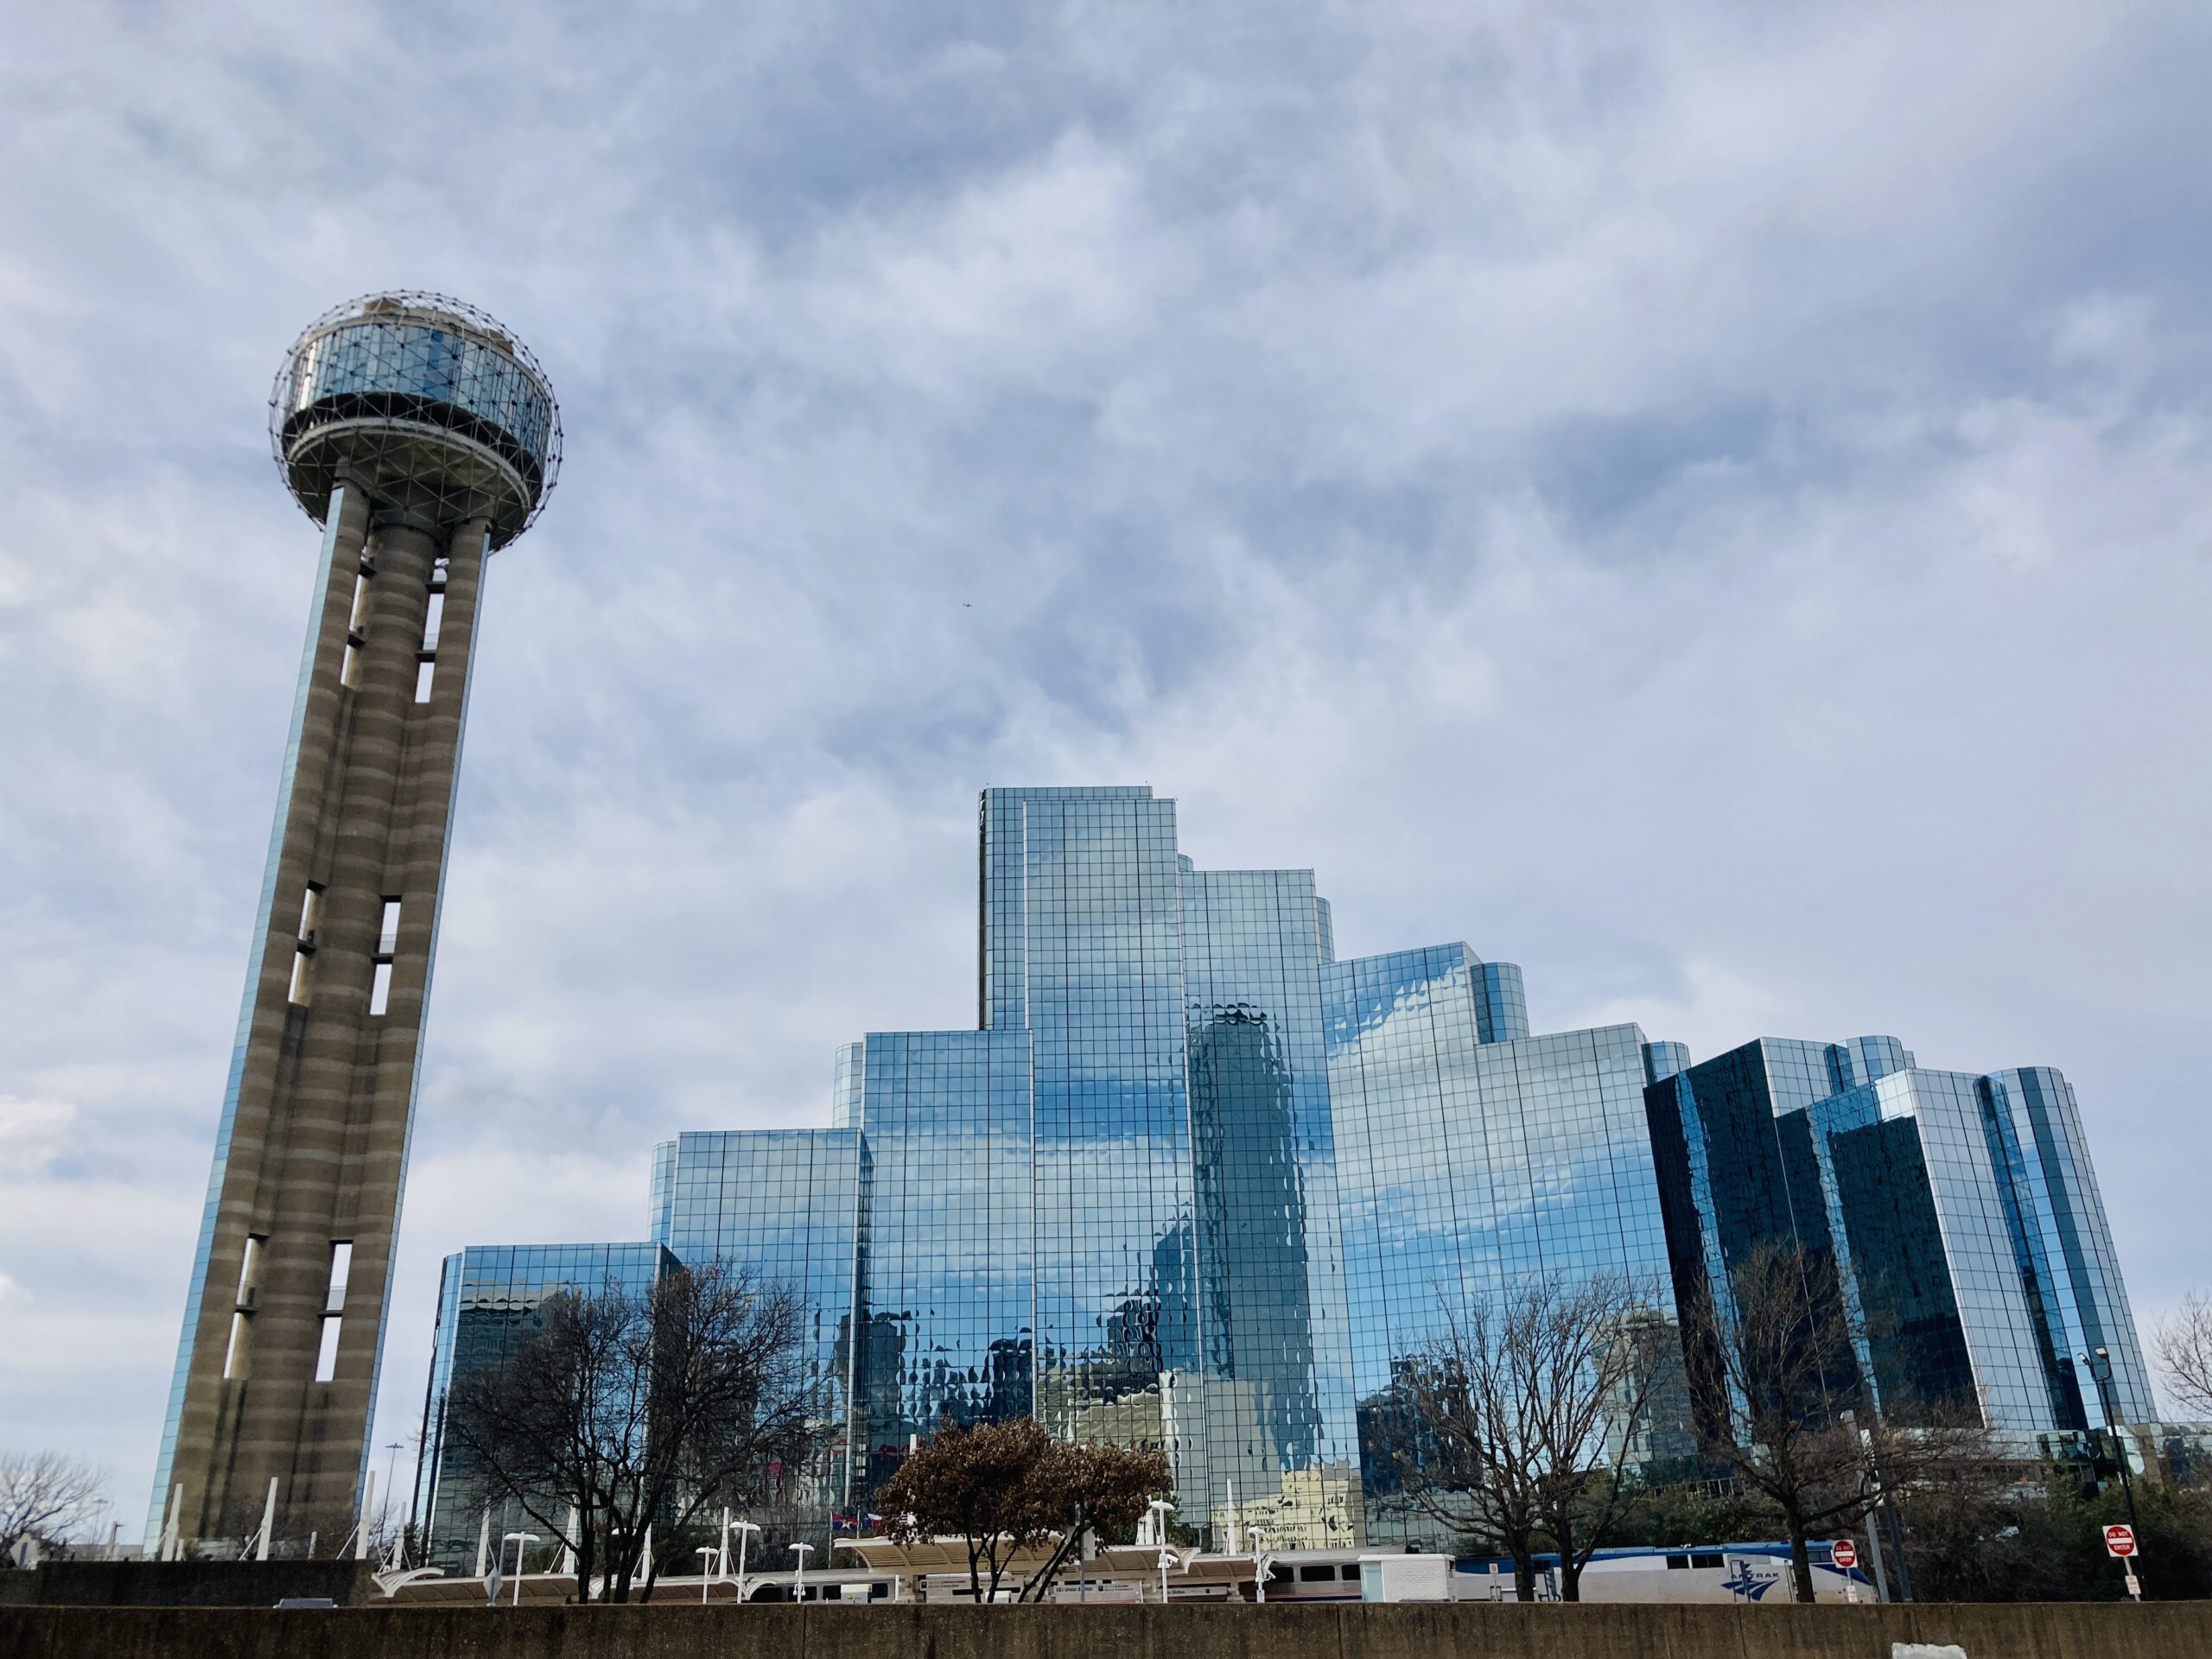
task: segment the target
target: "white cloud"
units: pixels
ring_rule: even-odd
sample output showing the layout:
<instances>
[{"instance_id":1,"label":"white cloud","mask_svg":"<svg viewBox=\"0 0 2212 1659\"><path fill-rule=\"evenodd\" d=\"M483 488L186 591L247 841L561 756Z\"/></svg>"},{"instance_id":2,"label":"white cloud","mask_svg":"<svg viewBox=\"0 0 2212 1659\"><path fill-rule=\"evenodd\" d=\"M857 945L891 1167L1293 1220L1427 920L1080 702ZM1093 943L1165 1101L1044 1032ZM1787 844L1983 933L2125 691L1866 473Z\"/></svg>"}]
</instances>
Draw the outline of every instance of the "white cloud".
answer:
<instances>
[{"instance_id":1,"label":"white cloud","mask_svg":"<svg viewBox=\"0 0 2212 1659\"><path fill-rule=\"evenodd\" d=\"M51 1163L60 1152L78 1111L71 1103L0 1095L0 1166L12 1178L34 1173Z\"/></svg>"}]
</instances>

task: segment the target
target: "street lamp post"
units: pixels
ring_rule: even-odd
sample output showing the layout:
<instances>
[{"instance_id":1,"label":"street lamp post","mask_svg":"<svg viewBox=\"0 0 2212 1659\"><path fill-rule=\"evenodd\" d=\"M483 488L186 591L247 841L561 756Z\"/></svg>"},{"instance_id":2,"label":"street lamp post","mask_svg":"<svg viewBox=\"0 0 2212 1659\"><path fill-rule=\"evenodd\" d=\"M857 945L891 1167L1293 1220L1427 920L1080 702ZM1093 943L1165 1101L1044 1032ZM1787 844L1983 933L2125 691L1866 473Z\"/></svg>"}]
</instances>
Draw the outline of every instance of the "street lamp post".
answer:
<instances>
[{"instance_id":1,"label":"street lamp post","mask_svg":"<svg viewBox=\"0 0 2212 1659\"><path fill-rule=\"evenodd\" d=\"M1263 1554L1264 1529L1257 1524L1245 1528L1247 1538L1251 1546L1255 1560L1255 1603L1264 1605L1267 1578L1272 1568L1272 1558Z\"/></svg>"},{"instance_id":2,"label":"street lamp post","mask_svg":"<svg viewBox=\"0 0 2212 1659\"><path fill-rule=\"evenodd\" d=\"M2099 1346L2090 1354L2077 1355L2077 1363L2089 1370L2096 1389L2104 1422L2103 1433L2111 1437L2111 1446L2119 1466L2131 1528L2140 1552L2142 1532L2133 1493L2130 1459L2117 1431L2109 1388L2113 1372L2107 1348ZM2131 1578L2138 1576L2136 1559L2123 1561L2123 1567Z\"/></svg>"},{"instance_id":3,"label":"street lamp post","mask_svg":"<svg viewBox=\"0 0 2212 1659\"><path fill-rule=\"evenodd\" d=\"M1885 1566L1881 1531L1880 1482L1871 1431L1857 1424L1855 1411L1847 1408L1838 1413L1840 1421L1857 1431L1868 1465L1860 1476L1862 1494L1871 1480L1877 1500L1866 1511L1870 1560L1873 1573L1878 1604L1891 1600Z\"/></svg>"},{"instance_id":4,"label":"street lamp post","mask_svg":"<svg viewBox=\"0 0 2212 1659\"><path fill-rule=\"evenodd\" d=\"M503 1559L506 1544L512 1542L516 1545L516 1560L514 1590L511 1605L518 1605L527 1545L540 1541L538 1535L524 1532L512 1532L504 1535L501 1542L501 1554Z\"/></svg>"},{"instance_id":5,"label":"street lamp post","mask_svg":"<svg viewBox=\"0 0 2212 1659\"><path fill-rule=\"evenodd\" d=\"M1157 1535L1154 1541L1164 1546L1168 1542L1167 1531L1167 1517L1178 1512L1175 1505L1166 1499L1157 1498L1147 1503L1147 1510L1153 1520Z\"/></svg>"},{"instance_id":6,"label":"street lamp post","mask_svg":"<svg viewBox=\"0 0 2212 1659\"><path fill-rule=\"evenodd\" d=\"M1161 1600L1164 1605L1168 1599L1166 1574L1173 1558L1168 1548L1167 1517L1177 1513L1176 1505L1163 1498L1155 1498L1147 1503L1147 1512L1153 1522L1155 1534L1154 1541L1160 1547Z\"/></svg>"},{"instance_id":7,"label":"street lamp post","mask_svg":"<svg viewBox=\"0 0 2212 1659\"><path fill-rule=\"evenodd\" d=\"M804 1599L804 1575L806 1556L812 1552L814 1546L801 1542L789 1546L790 1550L798 1555L798 1560L793 1581L793 1602L802 1602Z\"/></svg>"},{"instance_id":8,"label":"street lamp post","mask_svg":"<svg viewBox=\"0 0 2212 1659\"><path fill-rule=\"evenodd\" d=\"M388 1458L383 1509L380 1516L388 1524L396 1472L396 1460L398 1452L404 1448L404 1441L397 1440L387 1444ZM391 1545L392 1554L397 1560L397 1564L404 1565L404 1532L394 1536Z\"/></svg>"},{"instance_id":9,"label":"street lamp post","mask_svg":"<svg viewBox=\"0 0 2212 1659\"><path fill-rule=\"evenodd\" d=\"M695 1553L702 1558L702 1587L701 1599L703 1605L709 1599L709 1587L715 1576L715 1565L720 1553L719 1546L703 1545L696 1548Z\"/></svg>"},{"instance_id":10,"label":"street lamp post","mask_svg":"<svg viewBox=\"0 0 2212 1659\"><path fill-rule=\"evenodd\" d=\"M738 1600L741 1603L746 1600L746 1564L748 1535L760 1532L761 1529L759 1524L740 1519L726 1522L721 1541L723 1554L727 1559L727 1540L728 1533L733 1530L737 1531L740 1540L736 1579Z\"/></svg>"}]
</instances>

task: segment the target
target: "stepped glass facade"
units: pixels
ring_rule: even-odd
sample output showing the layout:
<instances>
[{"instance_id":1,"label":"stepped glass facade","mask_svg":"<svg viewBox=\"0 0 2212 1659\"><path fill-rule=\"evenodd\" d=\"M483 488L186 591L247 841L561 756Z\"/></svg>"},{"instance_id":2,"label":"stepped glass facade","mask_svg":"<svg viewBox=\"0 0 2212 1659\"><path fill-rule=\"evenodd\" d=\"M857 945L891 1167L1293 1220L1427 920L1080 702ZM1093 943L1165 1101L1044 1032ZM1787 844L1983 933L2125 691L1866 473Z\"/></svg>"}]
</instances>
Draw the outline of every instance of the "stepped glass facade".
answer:
<instances>
[{"instance_id":1,"label":"stepped glass facade","mask_svg":"<svg viewBox=\"0 0 2212 1659\"><path fill-rule=\"evenodd\" d=\"M1338 961L1331 909L1307 870L1200 871L1177 850L1175 804L1141 788L990 789L980 800L978 1028L870 1034L836 1053L827 1129L685 1134L653 1152L645 1249L669 1262L731 1261L804 1289L810 1302L819 1450L807 1468L779 1471L772 1503L796 1535L865 1524L871 1494L938 1426L1034 1416L1059 1438L1160 1448L1170 1461L1180 1522L1225 1548L1256 1524L1277 1548L1454 1541L1404 1491L1389 1451L1403 1426L1400 1380L1454 1311L1542 1277L1624 1282L1665 1323L1737 1245L1828 1192L1871 1238L1879 1191L1895 1208L1917 1191L1945 1217L1964 1204L1942 1153L1917 1187L1852 1141L1821 1171L1783 1160L1788 1113L1823 1103L1838 1122L1899 1121L1903 1052L1779 1046L1766 1094L1714 1097L1726 1132L1690 1137L1662 1103L1705 1088L1681 1045L1648 1042L1636 1025L1532 1034L1520 971L1454 944ZM2070 1096L2046 1072L2006 1091L2016 1164L2035 1147L2038 1174L2012 1185L2024 1239L2056 1261L2088 1248L2101 1265L2048 1299L2072 1330L2119 1331L2126 1311ZM533 1266L489 1288L490 1251L449 1257L439 1328L423 1444L439 1446L445 1383L471 1353L496 1352L471 1321L506 1334L545 1276ZM479 1528L432 1455L418 1487L441 1565L461 1567ZM1638 1463L1694 1455L1686 1386L1662 1386L1660 1408L1616 1449ZM1933 1268L1965 1284L1966 1255L1954 1251Z\"/></svg>"}]
</instances>

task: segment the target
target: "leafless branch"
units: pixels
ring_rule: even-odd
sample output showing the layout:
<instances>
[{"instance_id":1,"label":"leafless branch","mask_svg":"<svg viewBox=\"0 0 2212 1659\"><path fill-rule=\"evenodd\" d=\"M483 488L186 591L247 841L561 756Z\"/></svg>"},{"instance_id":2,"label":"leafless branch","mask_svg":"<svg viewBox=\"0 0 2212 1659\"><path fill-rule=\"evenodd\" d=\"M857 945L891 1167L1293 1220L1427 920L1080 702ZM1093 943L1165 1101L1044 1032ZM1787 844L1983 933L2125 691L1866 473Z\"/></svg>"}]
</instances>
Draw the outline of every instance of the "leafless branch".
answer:
<instances>
[{"instance_id":1,"label":"leafless branch","mask_svg":"<svg viewBox=\"0 0 2212 1659\"><path fill-rule=\"evenodd\" d=\"M1791 1542L1796 1598L1814 1599L1808 1541L1856 1526L1878 1505L1905 1491L1999 1462L1986 1431L1973 1407L1892 1400L1878 1415L1861 1382L1843 1300L1832 1260L1824 1254L1764 1242L1749 1249L1730 1276L1730 1307L1716 1308L1708 1301L1685 1311L1686 1344L1702 1450L1777 1510Z\"/></svg>"},{"instance_id":2,"label":"leafless branch","mask_svg":"<svg viewBox=\"0 0 2212 1659\"><path fill-rule=\"evenodd\" d=\"M683 1526L711 1503L755 1498L770 1467L801 1461L812 1442L803 1338L804 1301L793 1292L716 1264L664 1275L645 1297L612 1283L593 1294L562 1294L543 1307L543 1331L505 1358L457 1382L448 1404L449 1442L493 1494L514 1502L554 1538L563 1536L574 1510L579 1599L603 1574L610 1599L626 1600L642 1565L649 1591L653 1565L642 1560L650 1525Z\"/></svg>"},{"instance_id":3,"label":"leafless branch","mask_svg":"<svg viewBox=\"0 0 2212 1659\"><path fill-rule=\"evenodd\" d=\"M1630 1447L1645 1430L1655 1389L1676 1360L1675 1332L1662 1306L1646 1289L1614 1276L1532 1279L1510 1294L1443 1305L1437 1337L1424 1351L1402 1362L1395 1390L1396 1415L1378 1414L1409 1495L1424 1510L1458 1530L1494 1537L1515 1557L1517 1594L1532 1599L1540 1533L1561 1552L1563 1595L1577 1597L1581 1567L1620 1519L1625 1505Z\"/></svg>"},{"instance_id":4,"label":"leafless branch","mask_svg":"<svg viewBox=\"0 0 2212 1659\"><path fill-rule=\"evenodd\" d=\"M55 1451L0 1452L0 1567L11 1565L21 1545L27 1540L42 1544L56 1544L97 1518L105 1510L105 1475L96 1467Z\"/></svg>"},{"instance_id":5,"label":"leafless branch","mask_svg":"<svg viewBox=\"0 0 2212 1659\"><path fill-rule=\"evenodd\" d=\"M2153 1343L2164 1375L2170 1398L2185 1411L2212 1419L2212 1296L2200 1290L2190 1293L2176 1314L2158 1325Z\"/></svg>"}]
</instances>

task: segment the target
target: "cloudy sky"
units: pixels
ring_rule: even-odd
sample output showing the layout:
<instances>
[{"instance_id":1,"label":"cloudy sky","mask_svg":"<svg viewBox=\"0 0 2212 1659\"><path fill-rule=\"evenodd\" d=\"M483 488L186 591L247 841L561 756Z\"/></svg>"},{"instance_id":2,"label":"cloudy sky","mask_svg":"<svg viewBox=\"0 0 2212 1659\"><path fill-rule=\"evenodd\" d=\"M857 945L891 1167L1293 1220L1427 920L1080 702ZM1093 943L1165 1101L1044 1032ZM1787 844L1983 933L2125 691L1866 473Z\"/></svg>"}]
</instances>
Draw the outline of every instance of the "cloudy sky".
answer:
<instances>
[{"instance_id":1,"label":"cloudy sky","mask_svg":"<svg viewBox=\"0 0 2212 1659\"><path fill-rule=\"evenodd\" d=\"M679 1129L824 1122L832 1047L866 1031L973 1024L974 794L986 784L1147 782L1179 801L1184 847L1206 866L1313 866L1347 955L1454 938L1524 966L1540 1029L1630 1019L1705 1056L1755 1035L1900 1034L1931 1065L2056 1065L2078 1087L2138 1311L2152 1317L2204 1281L2212 830L2212 404L2210 12L2200 4L1048 4L442 7L105 4L7 7L0 60L0 1442L60 1446L107 1463L130 1533L143 1513L251 925L317 543L267 459L264 400L283 346L322 308L367 289L428 286L480 303L535 346L563 401L569 462L546 516L491 569L377 1444L416 1427L439 1255L467 1243L639 1236L649 1144Z\"/></svg>"}]
</instances>

